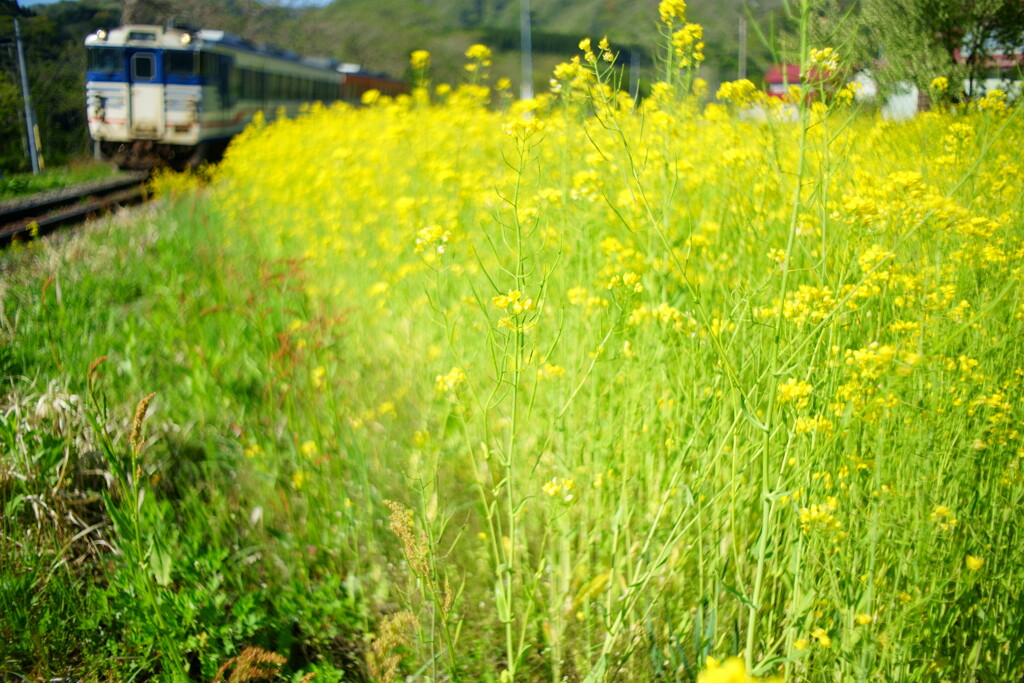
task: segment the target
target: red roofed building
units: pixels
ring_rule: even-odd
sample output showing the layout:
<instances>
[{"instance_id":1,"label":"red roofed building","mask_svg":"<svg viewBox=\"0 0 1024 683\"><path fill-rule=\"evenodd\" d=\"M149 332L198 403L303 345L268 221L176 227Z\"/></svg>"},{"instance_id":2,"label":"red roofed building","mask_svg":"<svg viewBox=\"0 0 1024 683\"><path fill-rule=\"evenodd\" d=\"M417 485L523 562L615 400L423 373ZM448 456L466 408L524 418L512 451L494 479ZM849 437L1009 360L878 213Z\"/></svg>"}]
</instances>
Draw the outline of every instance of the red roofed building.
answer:
<instances>
[{"instance_id":1,"label":"red roofed building","mask_svg":"<svg viewBox=\"0 0 1024 683\"><path fill-rule=\"evenodd\" d=\"M785 96L789 85L798 85L801 83L800 66L796 64L777 64L771 66L764 77L767 94L772 97L776 97L781 98Z\"/></svg>"},{"instance_id":2,"label":"red roofed building","mask_svg":"<svg viewBox=\"0 0 1024 683\"><path fill-rule=\"evenodd\" d=\"M1015 80L1019 79L1021 72L1024 67L1024 54L1022 48L1003 46L994 43L990 48L991 52L975 62L980 62L981 69L980 74L984 79L1000 79ZM959 49L954 51L954 58L958 64L970 64L972 59L970 53L966 54Z\"/></svg>"},{"instance_id":3,"label":"red roofed building","mask_svg":"<svg viewBox=\"0 0 1024 683\"><path fill-rule=\"evenodd\" d=\"M764 78L767 96L781 98L785 97L789 86L802 84L800 64L777 64L771 66L766 73ZM813 68L809 73L811 82L818 83L828 79L831 74Z\"/></svg>"}]
</instances>

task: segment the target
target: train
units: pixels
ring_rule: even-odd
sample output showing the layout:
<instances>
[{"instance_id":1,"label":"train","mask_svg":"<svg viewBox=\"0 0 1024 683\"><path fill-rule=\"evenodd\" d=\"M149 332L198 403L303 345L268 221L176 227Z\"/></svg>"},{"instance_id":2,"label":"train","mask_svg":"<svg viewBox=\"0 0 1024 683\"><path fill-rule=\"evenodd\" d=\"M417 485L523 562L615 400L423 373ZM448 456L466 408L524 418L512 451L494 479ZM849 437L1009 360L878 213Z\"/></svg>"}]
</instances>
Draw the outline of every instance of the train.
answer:
<instances>
[{"instance_id":1,"label":"train","mask_svg":"<svg viewBox=\"0 0 1024 683\"><path fill-rule=\"evenodd\" d=\"M98 30L84 39L87 52L86 100L89 132L97 157L115 162L120 168L145 170L160 166L178 168L194 167L205 160L216 160L233 137L242 131L261 110L268 121L280 115L295 116L302 105L317 101L327 104L340 100L358 103L366 91L377 90L383 95L395 96L408 91L405 83L382 74L365 71L358 66L325 59L304 59L293 53L253 44L223 31L170 26L128 25L108 30Z\"/></svg>"}]
</instances>

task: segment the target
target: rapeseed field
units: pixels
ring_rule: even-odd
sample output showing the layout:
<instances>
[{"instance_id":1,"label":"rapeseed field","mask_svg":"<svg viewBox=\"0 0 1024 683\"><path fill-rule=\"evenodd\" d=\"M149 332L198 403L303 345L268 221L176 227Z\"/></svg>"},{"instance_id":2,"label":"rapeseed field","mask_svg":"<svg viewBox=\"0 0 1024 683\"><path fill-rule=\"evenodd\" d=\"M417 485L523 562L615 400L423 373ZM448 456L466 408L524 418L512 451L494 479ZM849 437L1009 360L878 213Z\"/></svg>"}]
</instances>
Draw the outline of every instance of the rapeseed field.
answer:
<instances>
[{"instance_id":1,"label":"rapeseed field","mask_svg":"<svg viewBox=\"0 0 1024 683\"><path fill-rule=\"evenodd\" d=\"M767 101L747 82L726 83L707 107L692 68L701 60L700 28L685 22L681 3L662 2L671 71L639 106L614 85L614 45L585 39L576 58L556 68L550 93L524 103L478 82L453 88L428 83L429 54L413 55L420 79L410 97L365 97L366 107L315 107L300 119L255 126L233 145L214 182L214 205L229 234L255 241L268 255L301 263L310 310L344 321L341 356L320 336L326 320L284 312L294 406L288 418L247 434L252 466L288 486L304 502L310 534L340 551L340 566L358 577L373 573L366 547L390 547L387 594L396 608L379 623L370 668L386 681L399 659L431 678L490 675L503 680L689 680L708 657L739 655L738 665L709 669L706 681L778 674L789 680L1011 680L1023 671L1020 595L1024 341L1022 121L999 92L971 105L938 108L902 124L858 114L854 85L822 81L794 85L788 101ZM837 50L808 50L807 71L839 72ZM474 77L485 72L486 48L467 52ZM478 672L461 656L466 648L487 653ZM331 527L335 515L355 522Z\"/></svg>"},{"instance_id":2,"label":"rapeseed field","mask_svg":"<svg viewBox=\"0 0 1024 683\"><path fill-rule=\"evenodd\" d=\"M123 562L125 613L150 626L109 654L168 680L275 672L288 657L298 680L747 681L1017 681L1024 674L1024 144L1020 107L991 92L983 101L952 105L933 83L934 110L898 124L861 111L840 54L829 46L803 46L805 74L820 74L793 85L787 99L768 100L748 81L728 82L708 98L707 85L694 76L704 54L700 27L685 21L685 3L661 2L666 47L661 79L640 103L618 89L615 45L583 39L579 54L555 69L547 95L515 101L506 83L489 84L490 51L476 45L467 52L467 83L456 87L429 82L430 54L415 51L410 95L315 107L297 119L260 120L235 141L198 200L189 179L165 176L157 188L166 196L165 229L189 234L189 252L160 244L155 227L104 253L120 265L129 253L161 254L149 288L166 298L149 311L150 321L122 336L127 346L79 342L87 383L80 393L102 408L89 423L119 424L91 438L112 465L106 498ZM134 414L107 412L100 376L106 366L126 396L153 392L176 422L163 426L164 440L213 433L204 448L220 453L219 465L181 465L147 455L148 394ZM58 304L45 268L31 275L20 335ZM45 404L54 415L88 400L58 393Z\"/></svg>"}]
</instances>

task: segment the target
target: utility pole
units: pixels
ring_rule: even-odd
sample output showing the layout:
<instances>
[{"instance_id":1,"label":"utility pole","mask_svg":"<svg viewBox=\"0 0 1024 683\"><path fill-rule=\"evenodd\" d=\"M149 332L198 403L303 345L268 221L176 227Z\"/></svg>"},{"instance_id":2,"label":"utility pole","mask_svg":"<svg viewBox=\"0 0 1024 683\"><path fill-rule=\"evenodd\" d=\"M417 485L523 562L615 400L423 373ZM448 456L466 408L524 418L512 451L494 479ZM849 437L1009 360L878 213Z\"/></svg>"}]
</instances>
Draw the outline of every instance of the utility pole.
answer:
<instances>
[{"instance_id":1,"label":"utility pole","mask_svg":"<svg viewBox=\"0 0 1024 683\"><path fill-rule=\"evenodd\" d=\"M14 24L17 50L24 104L29 152L33 174L38 174L40 170L36 142L36 124L31 102L27 70L21 38L20 27L17 19L15 17Z\"/></svg>"},{"instance_id":2,"label":"utility pole","mask_svg":"<svg viewBox=\"0 0 1024 683\"><path fill-rule=\"evenodd\" d=\"M747 74L747 19L742 13L739 18L738 71L737 79L745 79Z\"/></svg>"},{"instance_id":3,"label":"utility pole","mask_svg":"<svg viewBox=\"0 0 1024 683\"><path fill-rule=\"evenodd\" d=\"M521 55L521 72L520 99L524 100L533 99L532 42L530 8L529 0L520 0Z\"/></svg>"},{"instance_id":4,"label":"utility pole","mask_svg":"<svg viewBox=\"0 0 1024 683\"><path fill-rule=\"evenodd\" d=\"M630 89L629 91L635 107L639 102L639 88L640 66L640 56L639 51L636 47L630 49Z\"/></svg>"}]
</instances>

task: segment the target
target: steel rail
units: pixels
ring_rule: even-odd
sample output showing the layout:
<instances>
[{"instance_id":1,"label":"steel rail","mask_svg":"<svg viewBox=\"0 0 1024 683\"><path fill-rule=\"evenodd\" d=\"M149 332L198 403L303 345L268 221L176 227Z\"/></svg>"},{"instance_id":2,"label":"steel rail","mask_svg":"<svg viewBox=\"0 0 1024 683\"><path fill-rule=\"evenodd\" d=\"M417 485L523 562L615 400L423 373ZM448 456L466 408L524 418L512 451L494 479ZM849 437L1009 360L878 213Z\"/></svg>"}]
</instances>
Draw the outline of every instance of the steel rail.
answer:
<instances>
[{"instance_id":1,"label":"steel rail","mask_svg":"<svg viewBox=\"0 0 1024 683\"><path fill-rule=\"evenodd\" d=\"M91 183L54 193L49 192L22 200L0 204L0 247L46 235L61 227L82 222L92 216L103 214L114 208L143 202L149 197L144 184L148 176L136 174L129 178L119 179L98 185Z\"/></svg>"}]
</instances>

